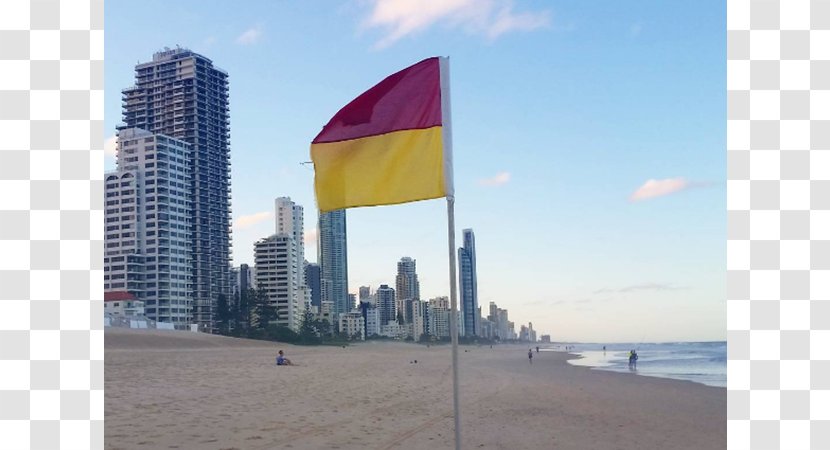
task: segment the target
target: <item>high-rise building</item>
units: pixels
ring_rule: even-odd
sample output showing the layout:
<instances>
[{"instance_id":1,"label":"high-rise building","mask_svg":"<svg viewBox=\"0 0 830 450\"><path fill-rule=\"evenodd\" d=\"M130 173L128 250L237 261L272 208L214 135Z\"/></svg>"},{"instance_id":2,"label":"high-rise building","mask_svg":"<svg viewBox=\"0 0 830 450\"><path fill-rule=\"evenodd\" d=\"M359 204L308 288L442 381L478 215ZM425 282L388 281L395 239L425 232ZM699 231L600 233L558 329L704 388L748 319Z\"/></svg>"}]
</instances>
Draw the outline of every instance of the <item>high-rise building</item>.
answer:
<instances>
[{"instance_id":1,"label":"high-rise building","mask_svg":"<svg viewBox=\"0 0 830 450\"><path fill-rule=\"evenodd\" d=\"M192 314L191 281L192 268L191 235L191 171L187 161L191 146L183 141L133 128L122 128L118 135L117 171L105 174L105 227L104 292L125 291L144 303L146 316L160 322L172 323L183 327L190 323Z\"/></svg>"},{"instance_id":2,"label":"high-rise building","mask_svg":"<svg viewBox=\"0 0 830 450\"><path fill-rule=\"evenodd\" d=\"M237 284L241 298L242 293L246 293L249 289L253 288L253 283L252 272L248 264L241 264L239 268L238 275L238 280Z\"/></svg>"},{"instance_id":3,"label":"high-rise building","mask_svg":"<svg viewBox=\"0 0 830 450\"><path fill-rule=\"evenodd\" d=\"M296 254L296 245L294 239L288 234L277 234L260 240L255 243L255 264L256 270L255 281L258 289L264 292L268 298L271 305L276 308L276 325L285 326L298 332L302 317L302 304L297 295L297 288L295 284L297 279Z\"/></svg>"},{"instance_id":4,"label":"high-rise building","mask_svg":"<svg viewBox=\"0 0 830 450\"><path fill-rule=\"evenodd\" d=\"M478 321L479 313L477 291L475 242L474 234L472 229L463 229L463 247L458 249L460 287L461 299L462 330L465 337L472 337L478 335Z\"/></svg>"},{"instance_id":5,"label":"high-rise building","mask_svg":"<svg viewBox=\"0 0 830 450\"><path fill-rule=\"evenodd\" d=\"M298 267L305 261L304 244L304 228L303 207L295 202L291 201L290 197L280 197L275 200L275 229L276 234L289 234L295 241L297 251ZM304 272L299 273L298 285L303 285Z\"/></svg>"},{"instance_id":6,"label":"high-rise building","mask_svg":"<svg viewBox=\"0 0 830 450\"><path fill-rule=\"evenodd\" d=\"M371 288L368 286L360 286L359 289L358 301L360 302L364 302L373 303L371 292Z\"/></svg>"},{"instance_id":7,"label":"high-rise building","mask_svg":"<svg viewBox=\"0 0 830 450\"><path fill-rule=\"evenodd\" d=\"M396 301L395 290L384 284L376 289L375 293L379 319L381 326L387 325L388 322L394 322L396 319Z\"/></svg>"},{"instance_id":8,"label":"high-rise building","mask_svg":"<svg viewBox=\"0 0 830 450\"><path fill-rule=\"evenodd\" d=\"M429 330L430 335L440 338L450 336L450 319L451 311L449 298L445 296L430 299L428 307L428 322L427 326Z\"/></svg>"},{"instance_id":9,"label":"high-rise building","mask_svg":"<svg viewBox=\"0 0 830 450\"><path fill-rule=\"evenodd\" d=\"M519 338L517 338L521 341L530 341L529 337L528 330L527 326L523 325L521 325L520 327Z\"/></svg>"},{"instance_id":10,"label":"high-rise building","mask_svg":"<svg viewBox=\"0 0 830 450\"><path fill-rule=\"evenodd\" d=\"M210 59L184 48L176 48L154 53L152 61L138 64L135 68L135 85L122 91L124 128L137 128L172 137L190 144L190 151L183 160L190 169L191 207L190 221L193 321L206 331L212 331L216 305L220 295L231 296L230 259L230 141L228 73L215 67ZM167 161L158 161L157 172L161 175L166 169Z\"/></svg>"},{"instance_id":11,"label":"high-rise building","mask_svg":"<svg viewBox=\"0 0 830 450\"><path fill-rule=\"evenodd\" d=\"M319 264L309 263L305 265L305 276L306 284L310 291L310 302L313 307L319 308L321 305L321 276Z\"/></svg>"},{"instance_id":12,"label":"high-rise building","mask_svg":"<svg viewBox=\"0 0 830 450\"><path fill-rule=\"evenodd\" d=\"M416 269L416 261L409 257L402 257L397 264L396 289L396 306L398 310L403 312L406 323L412 323L414 316L412 302L419 299L419 284Z\"/></svg>"},{"instance_id":13,"label":"high-rise building","mask_svg":"<svg viewBox=\"0 0 830 450\"><path fill-rule=\"evenodd\" d=\"M429 304L428 302L415 299L410 301L412 312L412 319L411 323L412 327L412 336L414 340L418 341L422 335L430 336Z\"/></svg>"},{"instance_id":14,"label":"high-rise building","mask_svg":"<svg viewBox=\"0 0 830 450\"><path fill-rule=\"evenodd\" d=\"M276 234L282 234L290 236L294 241L296 251L294 264L298 269L296 272L296 279L294 283L295 289L294 295L297 297L296 301L303 307L310 302L309 290L303 288L306 286L305 279L305 272L303 265L305 261L304 255L303 222L303 207L290 200L290 197L280 197L275 200L275 214Z\"/></svg>"},{"instance_id":15,"label":"high-rise building","mask_svg":"<svg viewBox=\"0 0 830 450\"><path fill-rule=\"evenodd\" d=\"M337 314L351 311L354 305L349 305L347 253L346 218L346 210L336 210L331 212L321 213L319 218L318 249L318 261L321 273L321 300L333 302L335 315Z\"/></svg>"},{"instance_id":16,"label":"high-rise building","mask_svg":"<svg viewBox=\"0 0 830 450\"><path fill-rule=\"evenodd\" d=\"M375 336L380 334L380 327L379 310L375 307L368 305L365 310L365 333L367 337Z\"/></svg>"},{"instance_id":17,"label":"high-rise building","mask_svg":"<svg viewBox=\"0 0 830 450\"><path fill-rule=\"evenodd\" d=\"M502 340L508 340L512 338L511 336L510 323L508 315L508 311L506 309L498 308L497 311L497 315L498 319L496 327L496 332L498 337Z\"/></svg>"}]
</instances>

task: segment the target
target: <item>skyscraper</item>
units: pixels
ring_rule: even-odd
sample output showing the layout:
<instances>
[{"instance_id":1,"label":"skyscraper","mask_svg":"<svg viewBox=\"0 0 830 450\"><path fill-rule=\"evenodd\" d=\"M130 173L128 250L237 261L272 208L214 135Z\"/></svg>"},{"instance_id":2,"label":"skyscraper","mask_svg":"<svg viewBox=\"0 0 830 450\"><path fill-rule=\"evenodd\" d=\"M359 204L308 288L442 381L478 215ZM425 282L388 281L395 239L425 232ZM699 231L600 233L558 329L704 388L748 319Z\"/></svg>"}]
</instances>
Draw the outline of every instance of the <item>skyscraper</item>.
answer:
<instances>
[{"instance_id":1,"label":"skyscraper","mask_svg":"<svg viewBox=\"0 0 830 450\"><path fill-rule=\"evenodd\" d=\"M118 132L118 170L105 174L105 225L104 292L128 292L138 299L144 301L146 315L153 320L184 326L190 322L192 305L190 296L191 282L191 200L190 167L186 163L191 146L182 141L136 129L124 128Z\"/></svg>"},{"instance_id":2,"label":"skyscraper","mask_svg":"<svg viewBox=\"0 0 830 450\"><path fill-rule=\"evenodd\" d=\"M396 306L398 310L403 312L406 323L412 323L414 315L411 301L419 299L419 284L416 269L416 261L409 257L402 257L397 264L396 289Z\"/></svg>"},{"instance_id":3,"label":"skyscraper","mask_svg":"<svg viewBox=\"0 0 830 450\"><path fill-rule=\"evenodd\" d=\"M310 263L305 265L305 280L310 292L310 301L312 306L319 308L321 305L321 280L320 267L318 264Z\"/></svg>"},{"instance_id":4,"label":"skyscraper","mask_svg":"<svg viewBox=\"0 0 830 450\"><path fill-rule=\"evenodd\" d=\"M349 305L348 288L347 246L346 225L346 210L336 210L320 214L319 221L319 229L318 262L320 266L322 302L328 301L333 302L335 314L350 312L354 305Z\"/></svg>"},{"instance_id":5,"label":"skyscraper","mask_svg":"<svg viewBox=\"0 0 830 450\"><path fill-rule=\"evenodd\" d=\"M364 302L373 303L370 286L360 286L359 289L359 293L358 298L359 302Z\"/></svg>"},{"instance_id":6,"label":"skyscraper","mask_svg":"<svg viewBox=\"0 0 830 450\"><path fill-rule=\"evenodd\" d=\"M463 229L463 247L458 249L460 287L461 299L462 327L463 335L467 337L478 336L478 318L479 314L477 292L476 264L475 245L475 237L472 229Z\"/></svg>"},{"instance_id":7,"label":"skyscraper","mask_svg":"<svg viewBox=\"0 0 830 450\"><path fill-rule=\"evenodd\" d=\"M191 145L189 154L184 159L191 170L192 210L191 215L192 281L193 321L205 330L212 331L215 309L220 294L230 299L231 292L230 271L230 135L228 95L228 73L213 66L212 60L187 49L177 48L154 53L152 61L135 66L136 84L122 91L124 128L137 128L179 139ZM158 173L165 172L167 162L158 161Z\"/></svg>"},{"instance_id":8,"label":"skyscraper","mask_svg":"<svg viewBox=\"0 0 830 450\"><path fill-rule=\"evenodd\" d=\"M276 234L284 234L290 236L294 241L296 251L293 256L295 260L292 265L297 267L296 278L294 282L296 299L299 304L304 306L311 298L307 298L309 290L305 288L305 270L303 269L304 257L304 250L303 207L290 200L290 197L280 197L275 200L275 223Z\"/></svg>"},{"instance_id":9,"label":"skyscraper","mask_svg":"<svg viewBox=\"0 0 830 450\"><path fill-rule=\"evenodd\" d=\"M391 288L387 285L383 284L375 290L376 301L376 305L378 312L380 326L383 326L390 322L395 322L397 310L396 312L395 290Z\"/></svg>"},{"instance_id":10,"label":"skyscraper","mask_svg":"<svg viewBox=\"0 0 830 450\"><path fill-rule=\"evenodd\" d=\"M248 264L240 264L238 275L239 279L237 285L239 290L240 296L247 295L247 291L254 286L253 285L252 273Z\"/></svg>"},{"instance_id":11,"label":"skyscraper","mask_svg":"<svg viewBox=\"0 0 830 450\"><path fill-rule=\"evenodd\" d=\"M274 231L278 234L288 234L294 238L297 249L298 268L305 259L304 252L304 228L303 207L295 202L291 201L290 197L280 197L275 200L275 220L276 226ZM301 271L300 277L305 277ZM302 284L300 279L298 284Z\"/></svg>"}]
</instances>

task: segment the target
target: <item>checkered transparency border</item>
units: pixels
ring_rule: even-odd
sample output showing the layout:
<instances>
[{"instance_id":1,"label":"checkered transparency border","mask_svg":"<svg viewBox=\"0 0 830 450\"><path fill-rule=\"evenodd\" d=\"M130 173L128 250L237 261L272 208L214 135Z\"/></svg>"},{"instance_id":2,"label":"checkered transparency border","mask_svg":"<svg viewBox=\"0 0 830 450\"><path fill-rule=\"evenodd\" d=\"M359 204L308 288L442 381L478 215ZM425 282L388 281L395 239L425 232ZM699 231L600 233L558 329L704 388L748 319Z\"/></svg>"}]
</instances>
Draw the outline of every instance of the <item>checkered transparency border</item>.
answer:
<instances>
[{"instance_id":1,"label":"checkered transparency border","mask_svg":"<svg viewBox=\"0 0 830 450\"><path fill-rule=\"evenodd\" d=\"M104 412L102 280L103 230L103 0L1 0L0 5L0 449L102 449Z\"/></svg>"},{"instance_id":2,"label":"checkered transparency border","mask_svg":"<svg viewBox=\"0 0 830 450\"><path fill-rule=\"evenodd\" d=\"M730 449L830 449L830 0L729 0L727 10L728 168L727 317L728 351L728 440Z\"/></svg>"}]
</instances>

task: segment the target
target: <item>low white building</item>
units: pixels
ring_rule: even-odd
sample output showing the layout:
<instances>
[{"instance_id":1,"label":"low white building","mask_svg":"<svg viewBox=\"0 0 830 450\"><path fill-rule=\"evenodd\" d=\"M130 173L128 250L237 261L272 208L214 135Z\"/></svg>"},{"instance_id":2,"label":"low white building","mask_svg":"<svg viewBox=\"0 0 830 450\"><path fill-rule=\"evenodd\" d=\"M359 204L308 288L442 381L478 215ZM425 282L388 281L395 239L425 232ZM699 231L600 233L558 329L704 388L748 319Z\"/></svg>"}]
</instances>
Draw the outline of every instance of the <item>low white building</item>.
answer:
<instances>
[{"instance_id":1,"label":"low white building","mask_svg":"<svg viewBox=\"0 0 830 450\"><path fill-rule=\"evenodd\" d=\"M105 314L110 314L116 316L128 317L141 316L145 316L145 305L144 301L138 300L131 294L127 292L109 292L105 294L104 310Z\"/></svg>"},{"instance_id":2,"label":"low white building","mask_svg":"<svg viewBox=\"0 0 830 450\"><path fill-rule=\"evenodd\" d=\"M382 336L394 338L399 339L405 339L406 337L411 335L412 328L411 324L405 324L401 325L395 321L392 321L385 325L382 325L380 335Z\"/></svg>"},{"instance_id":3,"label":"low white building","mask_svg":"<svg viewBox=\"0 0 830 450\"><path fill-rule=\"evenodd\" d=\"M360 340L365 340L364 319L360 311L352 311L347 313L341 313L339 317L339 325L340 333L351 338L358 336Z\"/></svg>"}]
</instances>

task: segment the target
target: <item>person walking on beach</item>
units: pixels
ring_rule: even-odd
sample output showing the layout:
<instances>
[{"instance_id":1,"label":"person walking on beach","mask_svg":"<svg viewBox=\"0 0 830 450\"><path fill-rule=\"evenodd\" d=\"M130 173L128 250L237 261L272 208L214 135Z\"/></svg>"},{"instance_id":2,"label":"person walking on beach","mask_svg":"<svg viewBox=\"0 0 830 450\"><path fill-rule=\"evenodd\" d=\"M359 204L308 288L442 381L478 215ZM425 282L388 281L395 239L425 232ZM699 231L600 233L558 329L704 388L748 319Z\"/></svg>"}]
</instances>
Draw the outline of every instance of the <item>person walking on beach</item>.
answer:
<instances>
[{"instance_id":1,"label":"person walking on beach","mask_svg":"<svg viewBox=\"0 0 830 450\"><path fill-rule=\"evenodd\" d=\"M632 349L629 354L629 368L632 369L636 369L637 362L638 356L635 350Z\"/></svg>"},{"instance_id":2,"label":"person walking on beach","mask_svg":"<svg viewBox=\"0 0 830 450\"><path fill-rule=\"evenodd\" d=\"M536 350L536 352L539 353L539 348L537 345Z\"/></svg>"},{"instance_id":3,"label":"person walking on beach","mask_svg":"<svg viewBox=\"0 0 830 450\"><path fill-rule=\"evenodd\" d=\"M532 349L529 349L528 352L529 364L533 365L532 364L532 362L533 354Z\"/></svg>"},{"instance_id":4,"label":"person walking on beach","mask_svg":"<svg viewBox=\"0 0 830 450\"><path fill-rule=\"evenodd\" d=\"M289 359L284 357L284 355L283 350L279 350L278 355L276 359L276 365L280 366L285 365L295 365Z\"/></svg>"}]
</instances>

